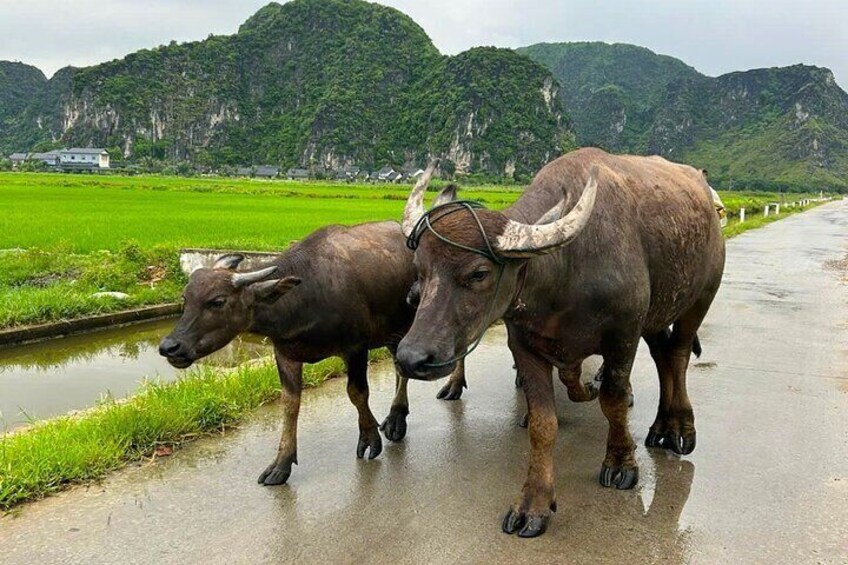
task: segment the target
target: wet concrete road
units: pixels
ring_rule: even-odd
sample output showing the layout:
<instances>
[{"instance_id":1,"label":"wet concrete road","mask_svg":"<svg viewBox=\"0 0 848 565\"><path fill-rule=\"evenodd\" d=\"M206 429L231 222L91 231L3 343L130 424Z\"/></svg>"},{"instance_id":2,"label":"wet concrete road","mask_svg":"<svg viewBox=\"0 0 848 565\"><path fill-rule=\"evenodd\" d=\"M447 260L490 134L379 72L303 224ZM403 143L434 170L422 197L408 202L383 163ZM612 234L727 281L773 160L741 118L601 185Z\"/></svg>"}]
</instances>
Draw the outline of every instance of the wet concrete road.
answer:
<instances>
[{"instance_id":1,"label":"wet concrete road","mask_svg":"<svg viewBox=\"0 0 848 565\"><path fill-rule=\"evenodd\" d=\"M690 392L695 408L699 447L685 459L639 446L641 482L633 492L602 489L595 481L604 452L606 424L597 404L571 405L558 385L560 428L556 449L556 482L559 508L545 537L525 541L500 533L500 519L523 483L529 446L526 432L515 425L525 410L523 398L513 387L513 373L502 327L495 327L469 361L469 389L461 402L447 403L433 398L441 383L412 383L409 437L401 444L387 444L377 461L355 460L356 417L339 380L306 395L301 414L298 465L287 486L270 488L257 485L254 479L272 458L279 430L275 406L260 412L254 422L223 438L195 443L167 460L118 473L103 485L73 491L23 508L15 515L0 519L0 563L491 563L510 562L565 563L848 563L848 283L844 266L828 262L844 259L848 250L848 201L831 204L730 240L725 284L701 333L704 355L689 371ZM658 394L657 378L645 347L641 350L633 374L636 404L630 417L635 441L641 443L654 416ZM374 374L372 404L378 416L387 413L393 382L390 370L386 366ZM587 373L598 366L594 359L587 361Z\"/></svg>"}]
</instances>

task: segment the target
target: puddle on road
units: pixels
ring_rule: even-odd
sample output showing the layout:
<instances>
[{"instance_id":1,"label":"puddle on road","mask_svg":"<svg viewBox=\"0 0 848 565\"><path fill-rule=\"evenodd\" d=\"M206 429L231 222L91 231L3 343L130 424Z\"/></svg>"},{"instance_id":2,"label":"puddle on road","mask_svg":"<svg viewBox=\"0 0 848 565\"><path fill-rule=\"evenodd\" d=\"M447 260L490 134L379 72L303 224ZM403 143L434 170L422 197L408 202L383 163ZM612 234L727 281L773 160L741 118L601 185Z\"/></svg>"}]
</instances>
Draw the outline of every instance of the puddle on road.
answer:
<instances>
[{"instance_id":1,"label":"puddle on road","mask_svg":"<svg viewBox=\"0 0 848 565\"><path fill-rule=\"evenodd\" d=\"M173 381L183 372L172 367L158 353L158 343L173 327L175 319L139 324L10 348L0 349L0 429L13 429L27 423L31 419L43 419L92 406L105 393L118 398L124 397L135 391L145 378ZM233 341L230 345L200 362L225 367L232 367L245 360L271 354L271 348L260 341L258 337L244 336Z\"/></svg>"}]
</instances>

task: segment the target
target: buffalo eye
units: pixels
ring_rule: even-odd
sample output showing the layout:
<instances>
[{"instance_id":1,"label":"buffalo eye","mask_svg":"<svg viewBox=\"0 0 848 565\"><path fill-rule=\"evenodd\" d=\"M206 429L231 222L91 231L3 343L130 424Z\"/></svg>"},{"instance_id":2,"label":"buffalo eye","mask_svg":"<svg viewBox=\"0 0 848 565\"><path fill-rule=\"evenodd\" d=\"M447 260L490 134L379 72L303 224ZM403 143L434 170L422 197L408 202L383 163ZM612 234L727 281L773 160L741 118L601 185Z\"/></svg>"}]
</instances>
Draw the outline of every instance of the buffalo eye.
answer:
<instances>
[{"instance_id":1,"label":"buffalo eye","mask_svg":"<svg viewBox=\"0 0 848 565\"><path fill-rule=\"evenodd\" d=\"M482 268L476 270L469 275L467 279L467 283L473 283L480 282L486 279L490 272L488 269Z\"/></svg>"},{"instance_id":2,"label":"buffalo eye","mask_svg":"<svg viewBox=\"0 0 848 565\"><path fill-rule=\"evenodd\" d=\"M225 297L218 297L206 302L206 306L213 309L220 309L225 305L227 301Z\"/></svg>"},{"instance_id":3,"label":"buffalo eye","mask_svg":"<svg viewBox=\"0 0 848 565\"><path fill-rule=\"evenodd\" d=\"M410 306L417 307L420 301L420 282L416 281L411 288L407 296L407 302Z\"/></svg>"}]
</instances>

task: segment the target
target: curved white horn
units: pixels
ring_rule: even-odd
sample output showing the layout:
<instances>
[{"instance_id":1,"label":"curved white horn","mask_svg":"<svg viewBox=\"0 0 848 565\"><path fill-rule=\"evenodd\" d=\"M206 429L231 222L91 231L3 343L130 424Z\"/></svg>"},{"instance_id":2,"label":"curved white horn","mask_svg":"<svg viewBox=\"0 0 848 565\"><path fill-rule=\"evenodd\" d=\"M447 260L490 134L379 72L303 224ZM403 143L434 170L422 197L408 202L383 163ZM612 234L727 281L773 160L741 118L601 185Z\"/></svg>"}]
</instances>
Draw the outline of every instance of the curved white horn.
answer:
<instances>
[{"instance_id":1,"label":"curved white horn","mask_svg":"<svg viewBox=\"0 0 848 565\"><path fill-rule=\"evenodd\" d=\"M546 252L552 248L567 244L577 236L587 224L593 210L598 184L598 166L593 166L590 171L589 178L577 203L566 216L547 224L537 224L529 225L510 220L504 231L495 241L495 249L507 256L530 256Z\"/></svg>"},{"instance_id":2,"label":"curved white horn","mask_svg":"<svg viewBox=\"0 0 848 565\"><path fill-rule=\"evenodd\" d=\"M561 199L554 207L549 210L541 217L534 223L537 225L548 224L560 219L565 209L566 203L566 199Z\"/></svg>"},{"instance_id":3,"label":"curved white horn","mask_svg":"<svg viewBox=\"0 0 848 565\"><path fill-rule=\"evenodd\" d=\"M438 159L434 159L430 163L425 171L421 176L412 190L405 206L402 224L402 228L404 235L409 236L412 232L419 219L424 215L425 209L423 203L425 193L433 173L438 163Z\"/></svg>"},{"instance_id":4,"label":"curved white horn","mask_svg":"<svg viewBox=\"0 0 848 565\"><path fill-rule=\"evenodd\" d=\"M277 271L277 266L272 266L257 271L242 273L235 273L232 277L232 283L234 287L239 288L260 281L273 274Z\"/></svg>"}]
</instances>

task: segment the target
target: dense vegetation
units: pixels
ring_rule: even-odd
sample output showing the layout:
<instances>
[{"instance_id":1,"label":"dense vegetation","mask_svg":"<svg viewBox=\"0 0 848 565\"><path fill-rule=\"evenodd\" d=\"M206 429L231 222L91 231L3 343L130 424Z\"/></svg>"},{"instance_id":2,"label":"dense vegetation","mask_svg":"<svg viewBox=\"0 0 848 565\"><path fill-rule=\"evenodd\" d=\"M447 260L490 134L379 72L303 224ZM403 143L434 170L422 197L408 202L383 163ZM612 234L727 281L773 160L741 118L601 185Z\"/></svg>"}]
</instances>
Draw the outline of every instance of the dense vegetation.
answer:
<instances>
[{"instance_id":1,"label":"dense vegetation","mask_svg":"<svg viewBox=\"0 0 848 565\"><path fill-rule=\"evenodd\" d=\"M0 61L0 131L13 126L14 122L27 106L35 95L45 86L47 80L41 71L31 66L19 63Z\"/></svg>"},{"instance_id":2,"label":"dense vegetation","mask_svg":"<svg viewBox=\"0 0 848 565\"><path fill-rule=\"evenodd\" d=\"M573 120L578 144L595 145L619 152L654 153L709 169L712 184L722 187L801 191L823 189L848 190L848 96L836 83L830 70L802 65L732 73L715 78L705 76L680 61L633 45L594 43L537 44L518 50L550 69L561 84L561 95Z\"/></svg>"},{"instance_id":3,"label":"dense vegetation","mask_svg":"<svg viewBox=\"0 0 848 565\"><path fill-rule=\"evenodd\" d=\"M461 170L501 174L515 167L520 175L535 171L550 157L560 153L570 136L562 120L555 82L545 68L506 49L476 49L453 58L442 56L418 24L396 10L358 0L295 0L284 5L272 3L259 10L233 36L210 36L207 40L138 51L118 60L83 69L60 71L22 113L17 127L0 129L0 151L30 148L23 143L48 142L55 137L67 145L98 145L137 160L145 158L184 160L210 165L235 164L324 165L333 167L350 164L367 167L421 165L432 153L446 157Z\"/></svg>"}]
</instances>

